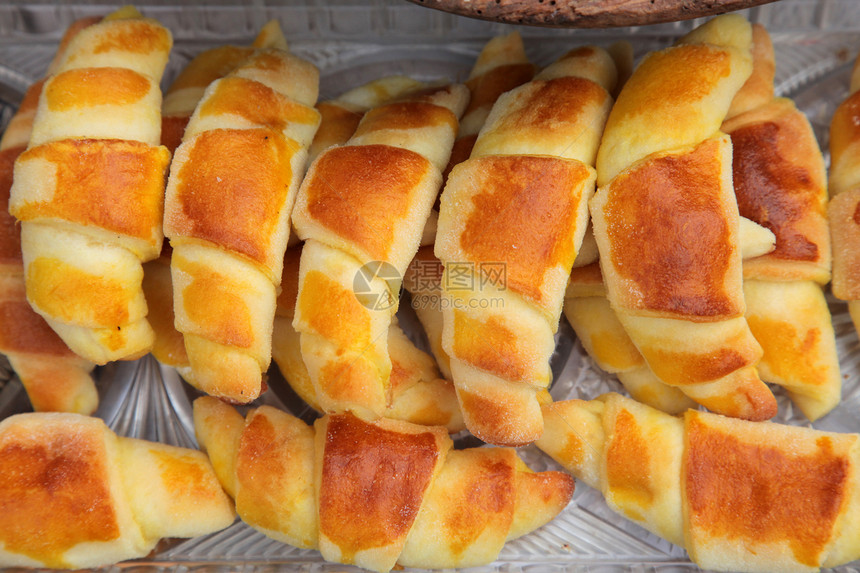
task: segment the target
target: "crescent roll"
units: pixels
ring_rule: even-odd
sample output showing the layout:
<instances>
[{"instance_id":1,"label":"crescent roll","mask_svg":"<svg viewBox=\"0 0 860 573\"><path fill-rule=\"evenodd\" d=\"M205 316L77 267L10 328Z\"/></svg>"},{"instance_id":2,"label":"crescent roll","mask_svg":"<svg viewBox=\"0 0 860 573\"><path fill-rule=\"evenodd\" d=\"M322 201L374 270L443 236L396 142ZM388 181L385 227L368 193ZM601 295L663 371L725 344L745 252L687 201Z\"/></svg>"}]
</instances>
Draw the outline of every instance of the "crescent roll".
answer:
<instances>
[{"instance_id":1,"label":"crescent roll","mask_svg":"<svg viewBox=\"0 0 860 573\"><path fill-rule=\"evenodd\" d=\"M554 334L557 329L565 287L588 222L587 202L594 190L595 173L592 166L605 120L613 101L610 93L616 81L614 62L606 51L591 46L570 51L527 83L500 96L477 139L469 159L453 167L442 194L435 252L445 268L442 282L443 348L448 357L463 415L470 432L488 443L511 446L527 444L540 435L542 425L538 397L550 384L549 359L555 348Z\"/></svg>"},{"instance_id":2,"label":"crescent roll","mask_svg":"<svg viewBox=\"0 0 860 573\"><path fill-rule=\"evenodd\" d=\"M384 412L384 417L424 425L445 426L451 434L465 429L453 385L449 380L442 379L432 357L417 348L409 339L394 319L389 327L387 342L392 368L389 383L391 387L391 402ZM281 292L278 297L272 344L272 356L282 374L296 394L317 411L323 411L316 399L315 390L302 357L300 335L292 326L298 294L299 268L302 248L301 244L288 248L285 257Z\"/></svg>"},{"instance_id":3,"label":"crescent roll","mask_svg":"<svg viewBox=\"0 0 860 573\"><path fill-rule=\"evenodd\" d=\"M463 115L448 164L443 175L446 180L453 167L469 158L478 135L495 103L502 94L531 80L538 68L530 63L526 55L521 35L517 31L509 34L492 38L484 45L475 62L465 83L470 93L469 104ZM403 287L410 293L412 306L429 339L432 352L445 379L451 380L449 360L441 345L442 318L440 301L442 272L441 262L434 256L433 249L438 223L438 203L425 226L421 245L404 278Z\"/></svg>"},{"instance_id":4,"label":"crescent roll","mask_svg":"<svg viewBox=\"0 0 860 573\"><path fill-rule=\"evenodd\" d=\"M189 122L170 169L165 202L164 231L172 246L171 271L176 329L182 333L191 371L188 381L205 392L240 404L256 399L264 388L264 375L271 361L271 341L277 288L280 282L294 198L305 169L307 149L319 124L319 113L313 108L318 94L318 71L312 64L285 51L281 35L271 34L267 48L257 50L228 75L210 84Z\"/></svg>"},{"instance_id":5,"label":"crescent roll","mask_svg":"<svg viewBox=\"0 0 860 573\"><path fill-rule=\"evenodd\" d=\"M662 538L685 548L693 561L705 570L749 572L812 572L860 558L860 488L858 482L860 436L766 422L753 422L690 409L681 417L672 416L617 394L607 394L593 401L569 400L544 406L546 432L536 444L578 478L601 492L610 508Z\"/></svg>"},{"instance_id":6,"label":"crescent roll","mask_svg":"<svg viewBox=\"0 0 860 573\"><path fill-rule=\"evenodd\" d=\"M732 184L732 147L730 138L719 130L733 98L752 72L751 25L738 14L715 17L680 40L675 46L650 54L627 81L609 117L597 159L599 189L590 203L593 226L609 301L628 334L656 377L715 412L756 420L768 419L776 413L776 399L755 370L763 352L745 320L738 207Z\"/></svg>"},{"instance_id":7,"label":"crescent roll","mask_svg":"<svg viewBox=\"0 0 860 573\"><path fill-rule=\"evenodd\" d=\"M310 166L297 198L293 223L300 239L305 240L300 261L299 289L293 325L300 336L302 355L316 394L316 401L325 412L350 410L360 416L372 418L383 415L391 400L390 378L392 365L387 347L388 330L397 307L401 278L418 247L425 224L442 182L442 169L447 164L459 119L467 103L468 92L462 84L427 86L367 112L347 144L326 149Z\"/></svg>"},{"instance_id":8,"label":"crescent roll","mask_svg":"<svg viewBox=\"0 0 860 573\"><path fill-rule=\"evenodd\" d=\"M297 418L269 406L258 407L244 418L234 408L207 396L194 401L194 420L198 437L226 490L234 497L238 513L245 523L272 538L298 547L319 549L325 561L354 565L383 573L397 566L424 568L461 568L494 562L506 541L524 535L554 518L570 501L575 483L567 473L554 471L532 472L510 448L474 448L454 450L446 429L387 419L367 422L349 413L324 415L310 427Z\"/></svg>"},{"instance_id":9,"label":"crescent roll","mask_svg":"<svg viewBox=\"0 0 860 573\"><path fill-rule=\"evenodd\" d=\"M78 569L99 567L149 555L161 538L199 536L220 530L232 524L235 518L234 505L222 489L209 460L200 451L136 439L117 436L98 418L69 413L28 413L11 416L0 422L0 482L3 486L0 490L0 564L5 567L43 567L55 569Z\"/></svg>"},{"instance_id":10,"label":"crescent roll","mask_svg":"<svg viewBox=\"0 0 860 573\"><path fill-rule=\"evenodd\" d=\"M660 381L652 372L625 330L608 301L600 270L599 264L595 262L572 270L564 299L563 312L584 349L598 367L605 372L615 375L630 395L637 400L665 412L675 414L695 406L694 402L679 390Z\"/></svg>"},{"instance_id":11,"label":"crescent roll","mask_svg":"<svg viewBox=\"0 0 860 573\"><path fill-rule=\"evenodd\" d=\"M738 94L722 130L731 136L733 153L733 182L740 214L771 230L776 238L774 251L743 261L744 293L747 323L764 352L757 370L764 381L783 386L797 407L811 420L819 418L834 408L841 398L841 375L831 317L822 286L830 281L831 261L830 232L827 211L828 196L825 164L813 130L806 117L788 98L773 98L774 52L768 33L761 25L753 27L753 74ZM736 106L746 111L737 114Z\"/></svg>"},{"instance_id":12,"label":"crescent roll","mask_svg":"<svg viewBox=\"0 0 860 573\"><path fill-rule=\"evenodd\" d=\"M276 21L271 21L264 26L251 46L225 45L201 52L184 67L165 93L162 110L162 144L173 153L181 143L187 125L208 86L214 81L227 75L253 55L256 49L263 49L271 42L284 47L285 41ZM156 259L144 264L143 288L150 311L148 317L155 334L155 338L151 352L160 363L175 368L184 379L191 380L193 374L185 348L184 337L175 327L173 288L170 266L172 249L165 242L161 255Z\"/></svg>"},{"instance_id":13,"label":"crescent roll","mask_svg":"<svg viewBox=\"0 0 860 573\"><path fill-rule=\"evenodd\" d=\"M35 411L54 411L90 414L98 407L98 394L91 374L94 364L71 351L40 315L35 312L27 301L20 233L15 218L8 212L9 194L12 185L14 162L27 147L44 80L36 82L29 88L0 141L0 351L6 356L21 381ZM49 70L56 65L72 38L82 29L98 22L101 18L94 17L74 21L65 33Z\"/></svg>"},{"instance_id":14,"label":"crescent roll","mask_svg":"<svg viewBox=\"0 0 860 573\"><path fill-rule=\"evenodd\" d=\"M41 92L28 149L16 159L9 209L20 222L28 301L75 353L99 365L113 360L138 358L150 351L154 334L146 319L147 307L141 287L142 262L158 256L161 248L164 181L170 153L160 145L161 95L159 84L172 43L170 32L156 21L142 17L134 8L125 8L80 31L71 40Z\"/></svg>"}]
</instances>

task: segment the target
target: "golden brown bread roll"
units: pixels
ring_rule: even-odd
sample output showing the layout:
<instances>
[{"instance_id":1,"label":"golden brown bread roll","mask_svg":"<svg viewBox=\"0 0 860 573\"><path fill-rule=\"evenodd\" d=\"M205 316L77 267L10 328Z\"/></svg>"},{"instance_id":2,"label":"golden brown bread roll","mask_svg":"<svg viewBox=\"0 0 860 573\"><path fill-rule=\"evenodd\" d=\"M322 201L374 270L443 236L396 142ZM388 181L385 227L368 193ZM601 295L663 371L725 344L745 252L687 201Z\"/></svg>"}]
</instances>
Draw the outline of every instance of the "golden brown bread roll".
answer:
<instances>
[{"instance_id":1,"label":"golden brown bread roll","mask_svg":"<svg viewBox=\"0 0 860 573\"><path fill-rule=\"evenodd\" d=\"M27 301L19 227L8 210L10 189L12 185L14 162L25 149L29 141L36 110L44 81L38 81L31 86L0 140L0 352L6 355L26 391L34 410L39 411L55 411L91 414L98 406L98 393L91 375L94 365L72 352L40 315L35 312ZM101 18L86 18L73 23L65 33L53 62L58 61L69 42L81 29L98 22Z\"/></svg>"},{"instance_id":2,"label":"golden brown bread roll","mask_svg":"<svg viewBox=\"0 0 860 573\"><path fill-rule=\"evenodd\" d=\"M577 266L581 258L578 254L566 291L563 310L565 316L573 328L583 347L598 367L607 372L614 373L630 395L637 400L665 412L675 414L694 406L695 402L677 388L664 383L652 372L625 330L606 297L606 290L598 261ZM742 217L739 237L744 261L773 249L775 239L772 232Z\"/></svg>"},{"instance_id":3,"label":"golden brown bread roll","mask_svg":"<svg viewBox=\"0 0 860 573\"><path fill-rule=\"evenodd\" d=\"M28 149L16 161L9 211L21 222L27 296L32 306L76 353L97 364L140 357L151 349L153 333L146 319L147 307L140 286L142 277L141 262L156 257L161 249L164 178L170 153L159 145L161 93L159 83L172 42L170 32L154 20L143 18L133 9L123 9L80 31L72 40L41 93Z\"/></svg>"},{"instance_id":4,"label":"golden brown bread roll","mask_svg":"<svg viewBox=\"0 0 860 573\"><path fill-rule=\"evenodd\" d=\"M448 164L443 174L445 180L453 167L469 158L479 132L497 99L504 93L532 79L538 68L528 61L521 36L517 31L509 34L492 38L484 45L475 62L465 83L470 93L469 104L463 115ZM429 339L432 352L445 379L451 380L449 360L441 345L442 319L440 302L442 271L442 265L433 252L438 221L438 202L425 227L420 248L404 275L403 287L410 293L412 305Z\"/></svg>"},{"instance_id":5,"label":"golden brown bread roll","mask_svg":"<svg viewBox=\"0 0 860 573\"><path fill-rule=\"evenodd\" d=\"M276 22L272 21L264 26L251 46L225 45L201 52L184 67L165 93L162 109L162 144L173 153L182 141L186 126L209 85L214 81L227 75L268 42L274 42L280 46L283 39ZM176 330L173 306L173 288L170 269L171 253L170 245L165 243L161 254L158 258L144 264L143 290L150 310L148 317L154 332L155 338L151 352L160 363L175 368L184 379L189 380L193 375L185 348L183 334Z\"/></svg>"},{"instance_id":6,"label":"golden brown bread roll","mask_svg":"<svg viewBox=\"0 0 860 573\"><path fill-rule=\"evenodd\" d=\"M760 24L753 27L753 74L737 95L722 130L731 136L733 153L733 182L740 214L772 231L775 236L775 249L767 254L743 260L744 293L747 323L764 352L757 370L764 381L785 387L792 400L811 421L831 411L841 398L841 376L830 312L822 288L830 279L831 261L830 232L826 213L828 196L824 159L809 121L790 99L773 98L774 52L768 33Z\"/></svg>"},{"instance_id":7,"label":"golden brown bread roll","mask_svg":"<svg viewBox=\"0 0 860 573\"><path fill-rule=\"evenodd\" d=\"M176 329L182 333L192 375L185 379L207 393L242 403L256 399L264 388L264 374L271 362L271 341L277 288L280 281L295 194L305 168L307 149L319 123L319 113L313 108L318 92L318 69L286 51L278 28L268 36L267 48L258 49L228 75L210 84L187 126L172 163L165 198L164 231L172 246L171 271Z\"/></svg>"},{"instance_id":8,"label":"golden brown bread roll","mask_svg":"<svg viewBox=\"0 0 860 573\"><path fill-rule=\"evenodd\" d=\"M117 436L100 419L69 413L31 413L14 415L0 422L0 483L0 504L4 509L0 514L0 565L65 569L98 567L147 555L162 537L194 537L223 529L233 523L235 516L233 505L222 489L207 457L195 450Z\"/></svg>"},{"instance_id":9,"label":"golden brown bread roll","mask_svg":"<svg viewBox=\"0 0 860 573\"><path fill-rule=\"evenodd\" d=\"M586 47L569 52L541 72L532 81L502 95L494 105L468 160L453 167L442 194L435 253L444 265L442 346L448 358L467 428L480 439L498 445L522 445L532 441L542 432L538 396L550 383L549 359L555 347L554 333L557 329L565 286L588 221L587 201L594 189L594 159L616 79L613 60L602 48Z\"/></svg>"},{"instance_id":10,"label":"golden brown bread roll","mask_svg":"<svg viewBox=\"0 0 860 573\"><path fill-rule=\"evenodd\" d=\"M433 359L414 345L399 326L395 316L389 328L387 343L392 366L390 379L391 401L384 413L384 417L424 425L445 426L451 434L465 429L453 385L449 380L442 379ZM281 292L278 296L272 343L272 356L280 371L293 390L314 409L321 412L312 381L302 358L300 336L292 325L298 293L299 266L302 248L300 244L288 248L285 257Z\"/></svg>"},{"instance_id":11,"label":"golden brown bread roll","mask_svg":"<svg viewBox=\"0 0 860 573\"><path fill-rule=\"evenodd\" d=\"M691 559L704 569L731 571L811 571L852 561L860 556L860 491L857 474L860 453L857 434L840 434L766 422L751 422L690 409L681 417L671 416L617 394L607 394L593 401L568 400L544 406L546 433L536 444L583 481L602 492L611 508L654 533L687 549Z\"/></svg>"},{"instance_id":12,"label":"golden brown bread roll","mask_svg":"<svg viewBox=\"0 0 860 573\"><path fill-rule=\"evenodd\" d=\"M573 480L562 472L532 472L518 457L515 450L506 448L477 448L454 450L445 428L421 426L388 419L367 422L349 413L325 415L310 426L286 413L265 405L252 411L244 419L234 408L208 396L194 402L194 419L199 442L211 458L219 478L236 501L238 514L247 524L273 538L299 547L320 549L324 559L383 572L396 567L445 568L474 566L493 562L506 541L525 534L553 519L568 503L573 492Z\"/></svg>"},{"instance_id":13,"label":"golden brown bread roll","mask_svg":"<svg viewBox=\"0 0 860 573\"><path fill-rule=\"evenodd\" d=\"M593 227L609 301L634 344L659 380L680 388L687 396L716 412L757 420L768 419L776 413L776 401L768 387L759 378L755 368L763 353L744 318L739 214L732 184L732 148L730 138L718 131L733 97L751 74L751 25L742 16L731 15L716 17L681 39L675 46L650 54L627 81L610 115L597 158L599 189L590 203Z\"/></svg>"},{"instance_id":14,"label":"golden brown bread roll","mask_svg":"<svg viewBox=\"0 0 860 573\"><path fill-rule=\"evenodd\" d=\"M391 402L390 385L391 364L386 342L391 319L397 307L400 279L419 246L422 231L441 184L441 171L447 163L459 120L469 95L461 84L427 86L424 90L410 92L400 99L375 108L364 115L355 133L345 145L328 148L313 162L303 182L296 201L294 224L299 238L305 241L301 257L298 298L293 326L300 335L302 355L316 393L316 401L324 411L351 410L365 417L381 416Z\"/></svg>"}]
</instances>

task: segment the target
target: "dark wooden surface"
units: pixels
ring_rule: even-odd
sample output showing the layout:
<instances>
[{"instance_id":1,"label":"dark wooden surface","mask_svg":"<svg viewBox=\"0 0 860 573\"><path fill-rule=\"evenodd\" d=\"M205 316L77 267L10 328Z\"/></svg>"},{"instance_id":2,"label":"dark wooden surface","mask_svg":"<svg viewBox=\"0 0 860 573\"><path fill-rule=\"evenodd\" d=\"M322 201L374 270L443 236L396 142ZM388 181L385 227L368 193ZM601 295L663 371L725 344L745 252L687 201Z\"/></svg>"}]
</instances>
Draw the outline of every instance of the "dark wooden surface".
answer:
<instances>
[{"instance_id":1,"label":"dark wooden surface","mask_svg":"<svg viewBox=\"0 0 860 573\"><path fill-rule=\"evenodd\" d=\"M607 28L644 25L675 21L715 15L768 3L775 0L406 0L418 5L468 17L504 23L551 27Z\"/></svg>"}]
</instances>

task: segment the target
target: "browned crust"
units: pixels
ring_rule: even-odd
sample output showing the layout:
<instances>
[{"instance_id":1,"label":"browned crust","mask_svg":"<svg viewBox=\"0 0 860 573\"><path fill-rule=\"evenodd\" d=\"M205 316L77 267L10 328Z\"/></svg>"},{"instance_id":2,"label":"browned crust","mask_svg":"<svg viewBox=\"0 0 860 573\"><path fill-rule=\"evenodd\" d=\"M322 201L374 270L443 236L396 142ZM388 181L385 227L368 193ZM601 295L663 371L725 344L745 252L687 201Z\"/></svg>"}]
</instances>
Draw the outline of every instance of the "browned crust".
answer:
<instances>
[{"instance_id":1,"label":"browned crust","mask_svg":"<svg viewBox=\"0 0 860 573\"><path fill-rule=\"evenodd\" d=\"M12 184L14 163L18 156L24 151L25 147L16 147L0 151L0 265L22 265L22 259L20 233L16 220L9 212L9 196Z\"/></svg>"},{"instance_id":2,"label":"browned crust","mask_svg":"<svg viewBox=\"0 0 860 573\"><path fill-rule=\"evenodd\" d=\"M733 129L728 124L725 129L731 136L733 147L733 181L740 214L771 230L776 238L775 249L765 257L786 261L794 261L824 265L829 259L830 240L826 217L826 184L820 148L800 111L780 113L776 107L777 116Z\"/></svg>"},{"instance_id":3,"label":"browned crust","mask_svg":"<svg viewBox=\"0 0 860 573\"><path fill-rule=\"evenodd\" d=\"M193 139L177 175L176 198L179 208L169 213L165 225L165 231L171 238L181 236L202 239L243 255L262 265L269 261L273 238L279 231L278 227L292 179L291 159L298 150L298 145L274 130L260 128L240 130L221 129L204 132Z\"/></svg>"},{"instance_id":4,"label":"browned crust","mask_svg":"<svg viewBox=\"0 0 860 573\"><path fill-rule=\"evenodd\" d=\"M461 166L461 172L451 184L473 186L482 190L472 197L473 208L466 221L460 240L462 250L470 261L501 263L505 265L506 287L541 305L548 304L543 288L547 272L554 267L571 268L577 249L573 237L576 229L584 182L591 174L581 162L538 156L490 156L470 160Z\"/></svg>"},{"instance_id":5,"label":"browned crust","mask_svg":"<svg viewBox=\"0 0 860 573\"><path fill-rule=\"evenodd\" d=\"M13 213L20 221L53 218L95 227L155 243L161 236L160 230L163 211L164 182L169 156L165 149L134 141L81 139L57 141L43 144L22 153L18 161L41 160L52 164L56 170L56 184L50 201L22 201Z\"/></svg>"},{"instance_id":6,"label":"browned crust","mask_svg":"<svg viewBox=\"0 0 860 573\"><path fill-rule=\"evenodd\" d=\"M622 173L602 192L611 194L602 213L611 250L609 259L625 290L623 306L628 309L661 313L690 320L717 321L743 315L742 299L730 289L729 277L736 267L737 251L730 222L732 214L724 198L722 146L719 140L707 140L690 152L653 158Z\"/></svg>"},{"instance_id":7,"label":"browned crust","mask_svg":"<svg viewBox=\"0 0 860 573\"><path fill-rule=\"evenodd\" d=\"M65 568L64 553L81 542L114 541L120 536L120 530L108 485L107 457L100 432L81 428L73 432L61 432L49 427L38 439L23 432L19 436L14 429L7 430L0 443L0 482L3 486L0 490L0 538L6 550L22 554L45 563L48 567Z\"/></svg>"},{"instance_id":8,"label":"browned crust","mask_svg":"<svg viewBox=\"0 0 860 573\"><path fill-rule=\"evenodd\" d=\"M427 127L448 126L452 132L456 132L458 125L458 120L452 111L444 107L427 102L410 100L411 101L396 102L376 107L365 114L355 132L353 137L357 138L375 131L385 129L412 130ZM410 93L410 98L414 96Z\"/></svg>"},{"instance_id":9,"label":"browned crust","mask_svg":"<svg viewBox=\"0 0 860 573\"><path fill-rule=\"evenodd\" d=\"M307 212L311 219L346 240L356 245L374 259L386 261L398 238L394 235L396 223L404 218L415 198L417 184L433 169L428 160L413 151L384 145L364 145L333 148L322 154L315 163L305 180L303 189L307 197Z\"/></svg>"},{"instance_id":10,"label":"browned crust","mask_svg":"<svg viewBox=\"0 0 860 573\"><path fill-rule=\"evenodd\" d=\"M172 155L182 142L184 133L191 116L162 116L161 144L166 147Z\"/></svg>"},{"instance_id":11,"label":"browned crust","mask_svg":"<svg viewBox=\"0 0 860 573\"><path fill-rule=\"evenodd\" d=\"M687 443L683 465L685 490L690 524L695 529L694 538L719 539L734 543L787 543L798 563L811 567L821 567L823 552L833 538L835 525L846 499L851 471L848 456L836 452L831 437L823 436L817 439L814 454L792 454L783 446L754 439L745 441L702 422L696 414L686 416Z\"/></svg>"},{"instance_id":12,"label":"browned crust","mask_svg":"<svg viewBox=\"0 0 860 573\"><path fill-rule=\"evenodd\" d=\"M423 498L430 486L441 451L437 437L429 431L418 433L401 433L362 421L350 414L330 415L327 426L319 489L319 531L341 549L345 562L350 563L359 551L388 545L399 540L404 540L420 509Z\"/></svg>"},{"instance_id":13,"label":"browned crust","mask_svg":"<svg viewBox=\"0 0 860 573\"><path fill-rule=\"evenodd\" d=\"M126 68L110 67L102 68L78 68L62 72L47 81L44 90L44 100L51 111L68 111L104 105L131 105L143 99L151 91L151 80L138 72Z\"/></svg>"},{"instance_id":14,"label":"browned crust","mask_svg":"<svg viewBox=\"0 0 860 573\"><path fill-rule=\"evenodd\" d=\"M257 126L264 126L281 133L289 123L295 123L311 125L319 120L319 114L315 109L296 102L258 81L240 77L226 77L216 83L196 112L201 117L227 115L236 115Z\"/></svg>"}]
</instances>

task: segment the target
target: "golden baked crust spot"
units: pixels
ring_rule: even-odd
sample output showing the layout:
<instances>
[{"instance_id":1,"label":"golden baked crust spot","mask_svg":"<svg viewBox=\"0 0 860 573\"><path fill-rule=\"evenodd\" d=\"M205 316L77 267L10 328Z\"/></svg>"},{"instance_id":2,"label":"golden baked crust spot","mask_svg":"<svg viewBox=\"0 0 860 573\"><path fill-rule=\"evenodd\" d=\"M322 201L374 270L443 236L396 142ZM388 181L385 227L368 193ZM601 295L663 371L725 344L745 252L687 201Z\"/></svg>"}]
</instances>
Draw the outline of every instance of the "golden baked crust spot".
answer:
<instances>
[{"instance_id":1,"label":"golden baked crust spot","mask_svg":"<svg viewBox=\"0 0 860 573\"><path fill-rule=\"evenodd\" d=\"M648 442L643 435L635 418L629 411L621 409L616 416L613 437L606 449L606 475L608 492L613 502L633 519L641 519L641 515L635 509L639 508L646 512L651 507L656 495L651 486L651 461Z\"/></svg>"},{"instance_id":2,"label":"golden baked crust spot","mask_svg":"<svg viewBox=\"0 0 860 573\"><path fill-rule=\"evenodd\" d=\"M118 539L120 532L107 483L106 453L97 436L82 434L63 435L55 433L38 445L28 438L17 444L14 435L7 436L0 451L0 482L3 486L0 490L0 538L7 551L23 554L38 560L53 568L69 567L63 558L68 550L83 542L105 542Z\"/></svg>"},{"instance_id":3,"label":"golden baked crust spot","mask_svg":"<svg viewBox=\"0 0 860 573\"><path fill-rule=\"evenodd\" d=\"M48 82L45 92L45 100L51 111L66 111L103 105L131 105L141 100L150 92L151 83L148 78L130 69L111 67L102 68L84 68L74 69L59 73Z\"/></svg>"},{"instance_id":4,"label":"golden baked crust spot","mask_svg":"<svg viewBox=\"0 0 860 573\"><path fill-rule=\"evenodd\" d=\"M22 352L54 355L55 356L69 356L73 355L66 345L50 327L41 316L35 313L23 297L17 301L0 301L0 324L15 326L7 328L0 329L0 352Z\"/></svg>"},{"instance_id":5,"label":"golden baked crust spot","mask_svg":"<svg viewBox=\"0 0 860 573\"><path fill-rule=\"evenodd\" d=\"M27 269L27 296L34 306L60 321L70 322L85 314L99 326L114 327L127 324L129 319L128 310L133 293L126 290L122 284L100 275L93 275L57 259L41 257L32 261ZM94 308L87 293L97 293L101 304Z\"/></svg>"},{"instance_id":6,"label":"golden baked crust spot","mask_svg":"<svg viewBox=\"0 0 860 573\"><path fill-rule=\"evenodd\" d=\"M408 150L385 145L364 145L332 148L319 157L304 184L307 195L307 210L310 217L317 223L362 249L373 259L386 261L396 240L394 233L398 223L405 217L412 203L417 181L421 181L432 168L430 162L419 154Z\"/></svg>"},{"instance_id":7,"label":"golden baked crust spot","mask_svg":"<svg viewBox=\"0 0 860 573\"><path fill-rule=\"evenodd\" d=\"M48 161L56 170L56 185L49 200L41 202L24 202L17 207L14 214L20 220L25 221L43 218L54 218L99 228L152 242L159 240L163 209L165 172L171 157L165 148L150 146L136 141L79 139L50 142L28 150L19 156L19 161L39 160Z\"/></svg>"},{"instance_id":8,"label":"golden baked crust spot","mask_svg":"<svg viewBox=\"0 0 860 573\"><path fill-rule=\"evenodd\" d=\"M834 453L832 439L824 436L817 439L815 454L793 456L778 445L745 442L708 425L694 417L687 416L687 447L685 451L684 480L691 521L696 536L725 539L735 543L774 543L787 542L795 558L802 564L812 567L821 566L822 553L832 539L834 525L847 494L850 465L848 458Z\"/></svg>"},{"instance_id":9,"label":"golden baked crust spot","mask_svg":"<svg viewBox=\"0 0 860 573\"><path fill-rule=\"evenodd\" d=\"M809 214L817 212L824 219L824 209L821 192L810 173L802 167L791 164L783 160L779 149L782 127L777 122L765 122L742 127L731 133L733 148L733 181L740 214L770 229L776 236L775 249L768 255L780 259L803 261L817 261L821 256L819 246L804 233L804 228L800 225Z\"/></svg>"},{"instance_id":10,"label":"golden baked crust spot","mask_svg":"<svg viewBox=\"0 0 860 573\"><path fill-rule=\"evenodd\" d=\"M250 311L240 294L234 292L229 279L216 272L206 265L174 257L174 262L181 271L188 274L192 279L182 292L182 302L185 312L196 327L195 332L199 332L212 341L222 344L239 348L251 348L255 340Z\"/></svg>"},{"instance_id":11,"label":"golden baked crust spot","mask_svg":"<svg viewBox=\"0 0 860 573\"><path fill-rule=\"evenodd\" d=\"M231 251L241 254L262 265L267 264L271 246L270 241L281 218L292 179L291 157L298 151L298 144L271 129L260 128L241 130L222 129L203 132L195 138L186 160L179 169L176 192L181 211L170 215L173 235L204 239Z\"/></svg>"},{"instance_id":12,"label":"golden baked crust spot","mask_svg":"<svg viewBox=\"0 0 860 573\"><path fill-rule=\"evenodd\" d=\"M506 287L540 304L546 302L542 289L547 271L558 266L570 268L576 255L573 236L577 229L578 204L581 200L582 184L589 176L589 170L579 162L548 157L526 156L492 156L473 159L461 166L459 181L482 190L472 197L474 208L469 214L459 242L470 261L504 262L506 270Z\"/></svg>"},{"instance_id":13,"label":"golden baked crust spot","mask_svg":"<svg viewBox=\"0 0 860 573\"><path fill-rule=\"evenodd\" d=\"M308 322L311 329L322 337L342 348L365 350L370 343L370 318L367 310L358 300L352 291L344 288L337 282L328 277L323 271L310 270L305 275L297 303L301 317Z\"/></svg>"},{"instance_id":14,"label":"golden baked crust spot","mask_svg":"<svg viewBox=\"0 0 860 573\"><path fill-rule=\"evenodd\" d=\"M239 77L228 77L220 80L212 92L201 105L198 111L201 117L225 114L235 114L258 126L264 126L277 131L283 131L288 123L313 124L318 120L318 113L312 108L298 103L257 81Z\"/></svg>"},{"instance_id":15,"label":"golden baked crust spot","mask_svg":"<svg viewBox=\"0 0 860 573\"><path fill-rule=\"evenodd\" d=\"M319 491L320 533L330 539L343 552L344 562L351 562L358 551L387 545L406 536L414 521L431 481L440 451L436 438L431 432L413 433L400 433L365 422L350 414L330 415L326 432Z\"/></svg>"},{"instance_id":16,"label":"golden baked crust spot","mask_svg":"<svg viewBox=\"0 0 860 573\"><path fill-rule=\"evenodd\" d=\"M16 147L0 151L0 264L22 264L20 233L16 220L8 211L9 205L10 190L12 185L14 163L18 156L24 151L25 147Z\"/></svg>"},{"instance_id":17,"label":"golden baked crust spot","mask_svg":"<svg viewBox=\"0 0 860 573\"><path fill-rule=\"evenodd\" d=\"M453 347L454 355L464 362L480 370L494 374L507 380L520 381L525 377L529 367L523 361L519 347L519 338L498 316L490 316L486 322L473 318L463 311L455 309L453 313L454 319L454 336ZM480 410L487 414L487 403ZM503 412L499 410L499 416L503 416Z\"/></svg>"},{"instance_id":18,"label":"golden baked crust spot","mask_svg":"<svg viewBox=\"0 0 860 573\"><path fill-rule=\"evenodd\" d=\"M430 103L417 101L405 101L392 103L374 108L365 114L355 132L354 138L371 132L384 129L412 130L426 127L447 126L455 133L458 125L457 117L447 108Z\"/></svg>"},{"instance_id":19,"label":"golden baked crust spot","mask_svg":"<svg viewBox=\"0 0 860 573\"><path fill-rule=\"evenodd\" d=\"M656 157L620 174L606 190L611 196L604 209L613 267L631 291L628 302L634 310L647 310L706 320L718 320L742 315L737 296L727 291L726 281L737 256L726 207L723 203L721 153L719 140L708 140L686 154Z\"/></svg>"},{"instance_id":20,"label":"golden baked crust spot","mask_svg":"<svg viewBox=\"0 0 860 573\"><path fill-rule=\"evenodd\" d=\"M152 22L144 20L137 21L123 20L120 25L107 28L105 32L99 36L99 40L93 49L93 53L98 54L116 50L141 54L148 54L158 52L166 52L170 49L172 41L170 35L165 28Z\"/></svg>"}]
</instances>

